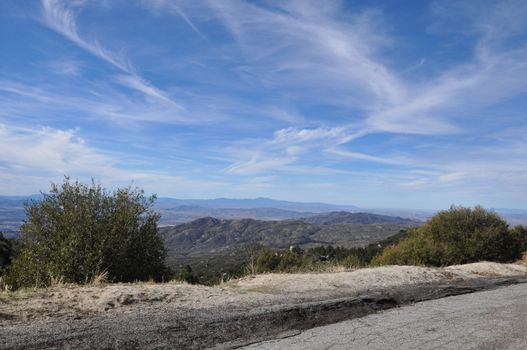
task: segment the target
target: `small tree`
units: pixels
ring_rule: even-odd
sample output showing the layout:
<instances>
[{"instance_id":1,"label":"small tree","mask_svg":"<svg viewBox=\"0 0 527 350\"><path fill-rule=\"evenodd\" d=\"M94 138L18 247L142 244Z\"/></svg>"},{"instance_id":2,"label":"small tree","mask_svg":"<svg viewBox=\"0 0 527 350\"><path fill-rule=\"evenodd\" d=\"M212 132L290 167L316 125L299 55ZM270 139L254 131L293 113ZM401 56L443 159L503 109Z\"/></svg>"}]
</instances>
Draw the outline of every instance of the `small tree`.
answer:
<instances>
[{"instance_id":1,"label":"small tree","mask_svg":"<svg viewBox=\"0 0 527 350\"><path fill-rule=\"evenodd\" d=\"M21 227L22 250L9 269L8 282L16 288L23 286L48 286L54 278L61 278L64 282L85 283L92 280L99 274L105 272L111 281L129 281L161 278L167 271L164 263L165 251L162 239L158 233L157 226L159 215L151 211L155 196L145 198L143 190L128 187L109 192L93 182L89 185L71 181L66 177L62 185L52 184L49 194L44 193L41 201L26 203L26 220Z\"/></svg>"}]
</instances>

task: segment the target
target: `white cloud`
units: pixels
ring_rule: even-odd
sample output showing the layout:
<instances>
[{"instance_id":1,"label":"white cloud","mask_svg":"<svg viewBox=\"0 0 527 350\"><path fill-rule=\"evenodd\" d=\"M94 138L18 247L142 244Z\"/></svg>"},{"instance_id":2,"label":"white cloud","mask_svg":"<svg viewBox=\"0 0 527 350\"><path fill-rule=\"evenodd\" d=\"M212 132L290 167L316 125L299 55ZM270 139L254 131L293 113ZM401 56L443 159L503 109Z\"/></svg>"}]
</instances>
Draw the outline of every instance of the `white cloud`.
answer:
<instances>
[{"instance_id":1,"label":"white cloud","mask_svg":"<svg viewBox=\"0 0 527 350\"><path fill-rule=\"evenodd\" d=\"M189 27L197 34L204 39L205 37L203 34L195 24L183 10L181 6L178 5L178 2L174 1L166 0L142 0L141 2L144 6L153 11L157 13L165 13L168 9L168 12L176 15L182 18ZM185 6L192 6L193 1L186 1ZM193 5L196 6L196 4Z\"/></svg>"},{"instance_id":2,"label":"white cloud","mask_svg":"<svg viewBox=\"0 0 527 350\"><path fill-rule=\"evenodd\" d=\"M302 129L290 127L290 128L277 130L274 134L274 138L271 142L279 144L304 143L314 141L328 139L333 139L338 140L335 142L342 142L348 139L349 134L344 127L329 128L325 127L306 129L307 128Z\"/></svg>"},{"instance_id":3,"label":"white cloud","mask_svg":"<svg viewBox=\"0 0 527 350\"><path fill-rule=\"evenodd\" d=\"M287 128L278 130L274 133L274 137L269 140L244 140L240 145L221 150L229 157L234 158L233 164L226 169L227 172L245 175L250 175L264 172L273 171L282 172L291 170L288 165L295 163L304 155L308 152L321 147L331 147L348 142L359 136L347 127L342 127L330 128L322 127L320 128Z\"/></svg>"},{"instance_id":4,"label":"white cloud","mask_svg":"<svg viewBox=\"0 0 527 350\"><path fill-rule=\"evenodd\" d=\"M23 174L27 172L54 174L94 174L107 173L114 168L114 160L110 157L99 152L85 144L84 140L76 136L78 130L61 130L49 128L34 129L9 127L5 125L0 125L0 158L6 167L15 172Z\"/></svg>"},{"instance_id":5,"label":"white cloud","mask_svg":"<svg viewBox=\"0 0 527 350\"><path fill-rule=\"evenodd\" d=\"M330 154L336 155L345 159L353 159L367 161L384 164L397 165L409 165L410 163L408 159L393 158L374 156L367 154L356 152L348 151L337 148L331 148L324 151Z\"/></svg>"},{"instance_id":6,"label":"white cloud","mask_svg":"<svg viewBox=\"0 0 527 350\"><path fill-rule=\"evenodd\" d=\"M388 104L395 103L406 96L405 88L397 77L375 56L385 43L386 37L372 29L380 29L380 23L372 12L364 12L350 18L345 22L335 20L336 15L341 9L337 6L325 6L325 11L321 11L320 3L311 2L277 3L273 10L239 1L210 1L210 5L217 16L237 39L249 62L244 69L264 81L274 85L288 86L301 84L304 89L337 91L341 94L348 94L348 99L360 104L361 98L367 96L369 101L374 98ZM319 99L325 99L323 94Z\"/></svg>"},{"instance_id":7,"label":"white cloud","mask_svg":"<svg viewBox=\"0 0 527 350\"><path fill-rule=\"evenodd\" d=\"M132 184L146 188L150 192L157 192L167 195L192 196L192 194L206 196L207 191L217 191L231 187L229 182L196 178L190 179L180 174L172 174L149 170L143 171L129 167L135 160L104 152L93 147L78 135L80 131L76 129L63 130L46 127L33 129L17 127L0 124L0 189L0 194L29 194L48 189L50 181L60 182L63 176L67 175L85 182L93 178L110 188Z\"/></svg>"},{"instance_id":8,"label":"white cloud","mask_svg":"<svg viewBox=\"0 0 527 350\"><path fill-rule=\"evenodd\" d=\"M55 119L57 115L74 114L76 118L107 123L120 126L129 126L134 122L147 122L173 124L208 124L222 122L216 115L210 116L199 110L188 111L171 100L165 100L162 94L156 98L152 98L145 94L126 94L107 82L93 82L76 76L74 85L68 80L64 81L56 80L52 84L34 83L30 80L26 82L0 79L0 107L0 118L15 119L20 117L31 119L38 115L42 123L48 118ZM141 81L131 77L125 84L141 84ZM148 88L148 84L143 87ZM134 91L142 87L137 87Z\"/></svg>"},{"instance_id":9,"label":"white cloud","mask_svg":"<svg viewBox=\"0 0 527 350\"><path fill-rule=\"evenodd\" d=\"M256 155L246 161L237 162L228 167L226 170L229 173L241 175L252 175L270 171L283 171L282 167L292 163L295 159L293 157L277 158L267 158L260 156Z\"/></svg>"},{"instance_id":10,"label":"white cloud","mask_svg":"<svg viewBox=\"0 0 527 350\"><path fill-rule=\"evenodd\" d=\"M141 92L149 96L172 104L181 107L166 94L157 88L147 83L144 79L140 77L124 54L118 54L104 48L95 40L88 40L81 37L77 29L76 14L85 3L84 1L46 0L42 0L43 16L43 23L47 26L88 52L127 74L126 78L121 76L118 80L121 84L125 84L129 87Z\"/></svg>"},{"instance_id":11,"label":"white cloud","mask_svg":"<svg viewBox=\"0 0 527 350\"><path fill-rule=\"evenodd\" d=\"M309 91L310 98L316 97L317 102L327 101L327 98L353 102L355 107L362 107L362 120L357 121L356 112L348 123L341 126L306 128L291 127L277 130L272 138L260 141L253 149L263 161L260 167L252 152L239 152L239 157L250 157L244 162L238 159L235 164L250 164L252 169L263 172L272 170L273 161L282 165L303 162L302 154L308 152L328 152L346 159L360 159L377 163L396 164L401 162L374 155L335 149L335 147L366 135L376 133L412 134L423 135L470 134L464 124L470 120L477 124L478 111L527 92L527 47L520 45L505 47L499 42L526 30L527 24L526 17L514 13L515 3L499 3L495 14L477 13L470 16L473 25L479 26L481 18L486 27L477 30L480 38L473 43L473 56L421 81L405 80L380 59L385 44L392 39L378 30L376 14L367 11L340 21L340 7L332 2L321 8L318 2L289 2L266 7L238 1L209 2L215 13L237 40L248 60L242 71L249 72L274 88L287 89L291 86ZM411 186L440 182L444 183L456 180L465 172L453 170L432 180L417 181ZM315 84L326 91L318 94L309 89ZM518 6L519 13L524 13L526 6ZM508 22L512 14L512 23Z\"/></svg>"},{"instance_id":12,"label":"white cloud","mask_svg":"<svg viewBox=\"0 0 527 350\"><path fill-rule=\"evenodd\" d=\"M125 72L132 72L133 70L130 64L125 58L105 49L96 41L89 41L84 39L79 35L76 22L76 12L86 1L43 0L42 0L43 16L43 21L45 25L62 35L80 47L85 50Z\"/></svg>"},{"instance_id":13,"label":"white cloud","mask_svg":"<svg viewBox=\"0 0 527 350\"><path fill-rule=\"evenodd\" d=\"M118 76L116 79L119 83L128 87L144 93L145 95L154 97L159 100L163 101L179 109L183 109L183 107L171 99L162 91L154 87L143 80L143 79L136 75L128 75L126 76Z\"/></svg>"}]
</instances>

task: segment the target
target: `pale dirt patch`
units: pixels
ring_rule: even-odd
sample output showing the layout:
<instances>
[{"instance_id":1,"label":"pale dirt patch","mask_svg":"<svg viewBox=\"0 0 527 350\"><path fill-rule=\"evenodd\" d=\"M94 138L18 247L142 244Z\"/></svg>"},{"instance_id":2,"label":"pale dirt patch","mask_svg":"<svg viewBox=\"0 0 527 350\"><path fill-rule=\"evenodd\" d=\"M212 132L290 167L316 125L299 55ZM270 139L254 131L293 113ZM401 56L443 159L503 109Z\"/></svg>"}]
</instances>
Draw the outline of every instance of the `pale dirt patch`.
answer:
<instances>
[{"instance_id":1,"label":"pale dirt patch","mask_svg":"<svg viewBox=\"0 0 527 350\"><path fill-rule=\"evenodd\" d=\"M289 294L331 292L345 290L353 294L375 289L444 281L470 279L486 277L498 277L521 276L527 275L527 266L515 264L503 264L488 262L482 262L464 265L457 265L444 268L433 268L413 266L388 266L359 269L347 272L327 273L279 274L267 274L247 277L228 283L241 290L251 290L262 288L273 294Z\"/></svg>"},{"instance_id":2,"label":"pale dirt patch","mask_svg":"<svg viewBox=\"0 0 527 350\"><path fill-rule=\"evenodd\" d=\"M236 281L232 281L229 285L235 286L241 290L252 290L258 288L266 288L270 293L277 294L332 293L337 291L346 290L351 293L382 287L382 288L407 284L434 282L444 279L443 275L435 269L411 266L388 266L384 267L358 269L354 271L330 273L275 274L268 274L246 277Z\"/></svg>"},{"instance_id":3,"label":"pale dirt patch","mask_svg":"<svg viewBox=\"0 0 527 350\"><path fill-rule=\"evenodd\" d=\"M98 286L61 286L29 292L0 293L0 326L21 323L43 321L49 319L71 319L104 313L135 312L152 308L161 311L185 308L192 309L229 308L230 310L310 300L358 295L381 289L427 283L447 282L457 280L492 277L527 276L527 266L521 265L484 262L480 263L439 268L430 268L411 266L390 266L360 269L353 271L329 273L269 274L253 276L231 281L219 286L213 287L200 286L174 282L158 284L153 283L113 284Z\"/></svg>"},{"instance_id":4,"label":"pale dirt patch","mask_svg":"<svg viewBox=\"0 0 527 350\"><path fill-rule=\"evenodd\" d=\"M457 275L461 278L466 278L493 277L501 277L527 274L527 266L518 264L503 264L491 262L481 262L462 265L455 265L444 268L445 271L451 272Z\"/></svg>"}]
</instances>

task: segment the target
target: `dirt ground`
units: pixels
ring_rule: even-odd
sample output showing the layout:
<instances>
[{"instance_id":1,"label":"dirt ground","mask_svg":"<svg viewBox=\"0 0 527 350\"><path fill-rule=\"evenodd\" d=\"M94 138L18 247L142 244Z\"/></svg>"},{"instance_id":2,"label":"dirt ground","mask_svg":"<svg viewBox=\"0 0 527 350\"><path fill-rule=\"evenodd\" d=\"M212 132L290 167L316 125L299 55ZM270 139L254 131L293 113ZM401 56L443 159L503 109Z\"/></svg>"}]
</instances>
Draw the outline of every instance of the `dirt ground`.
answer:
<instances>
[{"instance_id":1,"label":"dirt ground","mask_svg":"<svg viewBox=\"0 0 527 350\"><path fill-rule=\"evenodd\" d=\"M281 274L267 274L247 277L214 287L199 286L173 282L160 284L151 283L113 284L97 286L58 286L47 289L0 293L0 326L12 326L37 322L45 322L52 319L60 320L75 319L104 314L132 313L159 308L165 309L206 310L210 308L223 308L232 310L271 305L338 297L362 295L375 290L425 284L513 276L527 277L527 266L522 265L483 262L442 268L429 268L410 266L391 266L360 269L353 271L329 273Z\"/></svg>"}]
</instances>

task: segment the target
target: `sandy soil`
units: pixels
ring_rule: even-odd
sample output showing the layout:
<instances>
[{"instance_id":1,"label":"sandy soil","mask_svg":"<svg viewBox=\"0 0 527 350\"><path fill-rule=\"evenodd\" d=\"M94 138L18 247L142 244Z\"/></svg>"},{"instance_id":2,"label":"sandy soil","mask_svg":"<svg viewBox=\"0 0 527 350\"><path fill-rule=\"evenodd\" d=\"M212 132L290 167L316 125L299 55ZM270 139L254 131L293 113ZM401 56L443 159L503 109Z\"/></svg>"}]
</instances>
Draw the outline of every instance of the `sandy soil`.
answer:
<instances>
[{"instance_id":1,"label":"sandy soil","mask_svg":"<svg viewBox=\"0 0 527 350\"><path fill-rule=\"evenodd\" d=\"M282 274L269 274L247 277L229 282L217 287L194 286L183 283L171 283L157 284L151 283L115 284L100 286L60 286L41 290L10 293L0 293L0 326L42 321L53 319L76 319L91 315L114 313L131 313L152 308L177 309L183 308L187 309L228 308L233 309L276 304L298 300L319 299L340 296L350 296L364 294L377 289L419 284L445 282L491 277L527 276L527 266L521 265L484 262L480 263L439 268L427 268L411 266L391 266L361 269L353 271L332 273Z\"/></svg>"},{"instance_id":2,"label":"sandy soil","mask_svg":"<svg viewBox=\"0 0 527 350\"><path fill-rule=\"evenodd\" d=\"M263 293L279 294L316 293L332 292L344 290L354 293L382 288L436 282L488 277L522 276L527 274L527 266L512 264L503 264L487 262L451 266L444 268L431 268L412 266L389 266L359 269L352 272L291 274L269 274L246 277L228 284L239 289L249 291L259 291Z\"/></svg>"}]
</instances>

